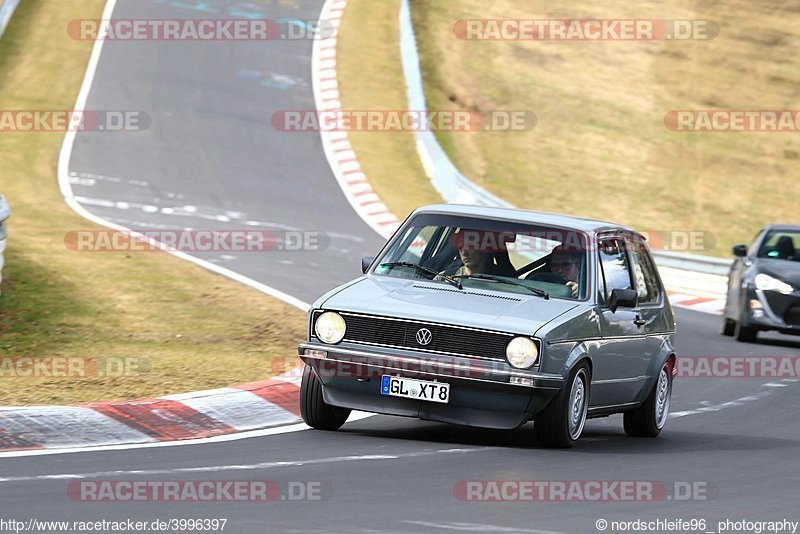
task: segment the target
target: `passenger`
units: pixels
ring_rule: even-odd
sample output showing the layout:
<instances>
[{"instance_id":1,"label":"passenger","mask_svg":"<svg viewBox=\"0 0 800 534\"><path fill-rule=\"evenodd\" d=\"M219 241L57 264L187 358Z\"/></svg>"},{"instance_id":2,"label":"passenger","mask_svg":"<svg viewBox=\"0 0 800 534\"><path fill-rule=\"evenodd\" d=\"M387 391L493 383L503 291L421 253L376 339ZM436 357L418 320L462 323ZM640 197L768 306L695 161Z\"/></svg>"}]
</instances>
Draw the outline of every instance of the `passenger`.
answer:
<instances>
[{"instance_id":1,"label":"passenger","mask_svg":"<svg viewBox=\"0 0 800 534\"><path fill-rule=\"evenodd\" d=\"M563 278L566 280L566 284L570 289L573 298L577 298L580 291L579 285L582 256L580 252L571 251L556 247L552 252L550 260L550 271L554 274Z\"/></svg>"}]
</instances>

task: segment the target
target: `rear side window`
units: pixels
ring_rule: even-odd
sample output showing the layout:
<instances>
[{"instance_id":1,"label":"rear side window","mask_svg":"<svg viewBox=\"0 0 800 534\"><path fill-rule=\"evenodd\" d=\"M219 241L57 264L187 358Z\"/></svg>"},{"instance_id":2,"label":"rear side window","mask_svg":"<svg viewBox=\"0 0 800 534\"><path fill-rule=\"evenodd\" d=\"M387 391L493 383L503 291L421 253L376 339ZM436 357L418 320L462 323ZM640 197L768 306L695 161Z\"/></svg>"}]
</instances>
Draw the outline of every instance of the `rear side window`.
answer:
<instances>
[{"instance_id":1,"label":"rear side window","mask_svg":"<svg viewBox=\"0 0 800 534\"><path fill-rule=\"evenodd\" d=\"M628 257L625 250L625 241L617 238L608 238L599 240L599 256L604 285L604 297L607 303L610 301L610 296L613 289L628 289L633 288Z\"/></svg>"},{"instance_id":2,"label":"rear side window","mask_svg":"<svg viewBox=\"0 0 800 534\"><path fill-rule=\"evenodd\" d=\"M645 247L644 243L638 242L629 243L629 248L631 255L633 269L633 273L636 284L638 296L638 300L640 304L653 304L659 301L661 291L654 266L652 260Z\"/></svg>"}]
</instances>

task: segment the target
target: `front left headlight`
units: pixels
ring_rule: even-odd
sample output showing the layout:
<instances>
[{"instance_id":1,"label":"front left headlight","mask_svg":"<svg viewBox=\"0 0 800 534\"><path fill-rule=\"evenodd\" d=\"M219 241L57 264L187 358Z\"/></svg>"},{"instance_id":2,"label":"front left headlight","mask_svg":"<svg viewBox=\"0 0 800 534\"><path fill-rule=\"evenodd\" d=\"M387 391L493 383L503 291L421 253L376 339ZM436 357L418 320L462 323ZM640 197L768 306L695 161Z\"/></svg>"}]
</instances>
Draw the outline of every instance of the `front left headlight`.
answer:
<instances>
[{"instance_id":1,"label":"front left headlight","mask_svg":"<svg viewBox=\"0 0 800 534\"><path fill-rule=\"evenodd\" d=\"M766 274L760 273L756 275L754 280L756 289L764 291L776 291L785 294L789 294L793 293L794 289L791 285Z\"/></svg>"},{"instance_id":2,"label":"front left headlight","mask_svg":"<svg viewBox=\"0 0 800 534\"><path fill-rule=\"evenodd\" d=\"M314 330L318 339L327 344L334 344L338 343L344 338L346 330L346 324L342 316L334 312L323 312L316 320L314 326Z\"/></svg>"},{"instance_id":3,"label":"front left headlight","mask_svg":"<svg viewBox=\"0 0 800 534\"><path fill-rule=\"evenodd\" d=\"M529 338L525 337L514 337L508 344L506 348L506 357L510 365L515 368L524 369L532 366L538 361L538 349L535 342Z\"/></svg>"}]
</instances>

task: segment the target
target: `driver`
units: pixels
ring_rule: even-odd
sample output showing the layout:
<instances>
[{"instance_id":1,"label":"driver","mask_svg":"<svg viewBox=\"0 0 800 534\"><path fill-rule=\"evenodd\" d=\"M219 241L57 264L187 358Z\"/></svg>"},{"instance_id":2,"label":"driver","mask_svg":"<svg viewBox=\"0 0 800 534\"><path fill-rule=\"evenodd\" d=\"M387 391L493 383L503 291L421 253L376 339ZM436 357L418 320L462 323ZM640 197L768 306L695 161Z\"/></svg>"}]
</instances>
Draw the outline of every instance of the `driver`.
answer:
<instances>
[{"instance_id":1,"label":"driver","mask_svg":"<svg viewBox=\"0 0 800 534\"><path fill-rule=\"evenodd\" d=\"M462 265L452 276L470 276L474 274L487 274L494 272L493 254L489 251L481 249L479 237L483 234L478 231L466 230L454 235L452 243L456 246ZM446 273L443 271L434 280L441 280L442 275ZM466 234L471 234L467 238L464 238ZM469 232L476 232L472 234Z\"/></svg>"}]
</instances>

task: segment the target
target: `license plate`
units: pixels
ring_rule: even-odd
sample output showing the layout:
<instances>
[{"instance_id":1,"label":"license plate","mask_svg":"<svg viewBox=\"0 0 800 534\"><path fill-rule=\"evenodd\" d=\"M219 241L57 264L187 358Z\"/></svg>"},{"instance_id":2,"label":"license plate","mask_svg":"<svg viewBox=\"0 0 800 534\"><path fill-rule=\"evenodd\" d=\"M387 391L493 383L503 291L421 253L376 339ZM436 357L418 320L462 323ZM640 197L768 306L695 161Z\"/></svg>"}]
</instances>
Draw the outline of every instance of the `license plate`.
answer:
<instances>
[{"instance_id":1,"label":"license plate","mask_svg":"<svg viewBox=\"0 0 800 534\"><path fill-rule=\"evenodd\" d=\"M381 383L381 394L386 395L442 403L449 403L449 398L450 384L439 382L423 381L400 377L387 375L383 375Z\"/></svg>"}]
</instances>

